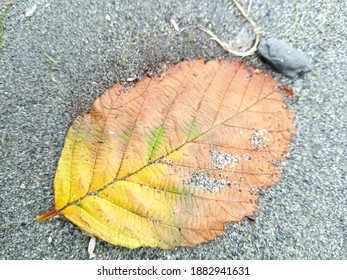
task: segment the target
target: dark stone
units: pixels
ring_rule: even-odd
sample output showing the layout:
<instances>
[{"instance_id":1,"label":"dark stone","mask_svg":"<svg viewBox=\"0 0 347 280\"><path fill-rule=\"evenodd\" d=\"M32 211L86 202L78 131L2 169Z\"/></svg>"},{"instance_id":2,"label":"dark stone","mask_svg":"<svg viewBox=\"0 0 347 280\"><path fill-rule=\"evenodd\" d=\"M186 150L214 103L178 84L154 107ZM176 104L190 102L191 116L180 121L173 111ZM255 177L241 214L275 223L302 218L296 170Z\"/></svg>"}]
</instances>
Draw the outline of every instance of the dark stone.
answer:
<instances>
[{"instance_id":1,"label":"dark stone","mask_svg":"<svg viewBox=\"0 0 347 280\"><path fill-rule=\"evenodd\" d=\"M258 47L258 51L262 58L275 70L285 75L290 78L294 78L297 76L307 72L312 71L312 67L308 60L303 53L296 49L290 46L285 42L281 40L273 38L269 38L269 39L261 41Z\"/></svg>"}]
</instances>

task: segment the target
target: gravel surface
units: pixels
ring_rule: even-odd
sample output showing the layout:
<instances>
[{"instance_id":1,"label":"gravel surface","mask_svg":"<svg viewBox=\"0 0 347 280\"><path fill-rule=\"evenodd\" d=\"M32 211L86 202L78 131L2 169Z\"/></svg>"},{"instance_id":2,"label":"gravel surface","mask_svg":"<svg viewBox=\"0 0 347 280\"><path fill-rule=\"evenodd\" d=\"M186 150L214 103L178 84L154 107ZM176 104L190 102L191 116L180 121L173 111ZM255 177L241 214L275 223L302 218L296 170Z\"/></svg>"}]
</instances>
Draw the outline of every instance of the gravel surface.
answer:
<instances>
[{"instance_id":1,"label":"gravel surface","mask_svg":"<svg viewBox=\"0 0 347 280\"><path fill-rule=\"evenodd\" d=\"M67 130L75 117L89 110L95 98L117 81L140 77L158 69L159 63L165 59L173 62L205 56L209 59L221 58L236 59L225 52L203 32L192 28L179 34L165 19L165 14L171 13L180 27L199 24L211 29L227 41L232 40L245 27L250 27L228 0L156 1L96 1L38 0L14 1L15 5L8 7L4 23L4 45L0 51L0 259L88 259L87 247L90 237L64 218L58 218L42 223L33 220L35 216L53 207L53 178ZM297 113L296 122L298 133L292 144L292 152L282 164L283 178L273 189L262 190L259 202L261 209L257 214L255 223L247 219L239 223L228 224L224 235L211 242L194 247L169 250L142 248L134 250L116 247L97 239L95 253L97 259L347 259L347 195L346 182L347 160L347 97L346 93L347 49L346 1L309 0L305 1L254 0L250 14L261 29L265 38L276 37L303 51L313 66L313 71L293 81L275 72L277 79L295 90L295 101L287 101ZM264 69L269 67L256 55L243 59L248 63ZM248 1L241 1L246 7Z\"/></svg>"}]
</instances>

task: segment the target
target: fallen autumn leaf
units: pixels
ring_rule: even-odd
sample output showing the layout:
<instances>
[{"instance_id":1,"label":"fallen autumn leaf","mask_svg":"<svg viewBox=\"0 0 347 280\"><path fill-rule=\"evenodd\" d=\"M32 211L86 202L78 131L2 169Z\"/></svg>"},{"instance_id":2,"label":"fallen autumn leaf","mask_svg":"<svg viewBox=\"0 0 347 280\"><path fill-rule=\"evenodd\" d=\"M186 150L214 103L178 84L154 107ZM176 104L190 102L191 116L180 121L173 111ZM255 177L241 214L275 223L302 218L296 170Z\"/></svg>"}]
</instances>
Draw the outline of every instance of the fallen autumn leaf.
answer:
<instances>
[{"instance_id":1,"label":"fallen autumn leaf","mask_svg":"<svg viewBox=\"0 0 347 280\"><path fill-rule=\"evenodd\" d=\"M125 89L120 83L109 89L94 102L91 112L77 118L69 129L54 180L55 208L39 216L37 220L42 221L57 215L63 215L83 230L113 244L131 248L143 246L170 248L178 246L191 246L211 240L223 233L225 222L239 221L246 216L251 216L258 208L256 204L258 187L272 187L280 178L280 171L275 164L284 159L289 150L289 144L295 133L294 112L284 105L281 94L277 91L278 85L274 79L239 61L205 61L201 59L183 62L170 66L163 79L156 76L152 78L146 77L135 84L133 88Z\"/></svg>"}]
</instances>

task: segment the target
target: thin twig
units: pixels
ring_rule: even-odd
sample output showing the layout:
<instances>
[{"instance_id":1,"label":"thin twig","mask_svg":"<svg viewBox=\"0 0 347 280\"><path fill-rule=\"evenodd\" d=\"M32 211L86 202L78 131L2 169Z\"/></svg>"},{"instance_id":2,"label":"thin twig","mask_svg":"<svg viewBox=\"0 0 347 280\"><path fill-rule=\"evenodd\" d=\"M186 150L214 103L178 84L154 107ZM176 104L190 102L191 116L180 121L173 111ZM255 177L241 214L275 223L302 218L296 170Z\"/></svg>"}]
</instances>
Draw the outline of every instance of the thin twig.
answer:
<instances>
[{"instance_id":1,"label":"thin twig","mask_svg":"<svg viewBox=\"0 0 347 280\"><path fill-rule=\"evenodd\" d=\"M295 33L297 26L299 22L299 4L298 0L295 0L295 20L293 24L291 34L293 35Z\"/></svg>"},{"instance_id":2,"label":"thin twig","mask_svg":"<svg viewBox=\"0 0 347 280\"><path fill-rule=\"evenodd\" d=\"M249 17L250 13L252 4L252 0L249 0L249 3L247 11L247 14Z\"/></svg>"},{"instance_id":3,"label":"thin twig","mask_svg":"<svg viewBox=\"0 0 347 280\"><path fill-rule=\"evenodd\" d=\"M237 51L234 50L230 48L229 44L220 39L211 31L203 27L199 26L197 27L201 30L207 33L219 44L220 44L223 49L227 51L231 54L237 56L244 57L252 55L257 51L257 47L260 41L261 30L260 32L260 30L255 23L248 15L250 12L252 1L250 0L249 6L248 7L249 11L246 13L243 8L238 2L237 0L232 0L241 13L244 18L249 22L252 27L253 31L255 35L255 41L252 47L248 50L243 52Z\"/></svg>"}]
</instances>

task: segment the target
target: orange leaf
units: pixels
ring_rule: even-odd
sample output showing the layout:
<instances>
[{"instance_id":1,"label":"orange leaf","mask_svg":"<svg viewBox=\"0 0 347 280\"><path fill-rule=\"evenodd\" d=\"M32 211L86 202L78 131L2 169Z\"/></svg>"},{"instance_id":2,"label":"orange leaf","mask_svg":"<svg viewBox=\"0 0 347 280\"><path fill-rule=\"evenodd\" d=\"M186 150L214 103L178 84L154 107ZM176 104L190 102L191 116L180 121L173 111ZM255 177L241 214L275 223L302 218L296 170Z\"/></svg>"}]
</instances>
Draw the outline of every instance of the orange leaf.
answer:
<instances>
[{"instance_id":1,"label":"orange leaf","mask_svg":"<svg viewBox=\"0 0 347 280\"><path fill-rule=\"evenodd\" d=\"M294 97L294 93L293 89L287 86L283 86L282 88L287 94L290 98L293 98Z\"/></svg>"},{"instance_id":2,"label":"orange leaf","mask_svg":"<svg viewBox=\"0 0 347 280\"><path fill-rule=\"evenodd\" d=\"M275 164L284 158L289 150L289 143L295 133L293 121L294 113L283 104L281 94L277 91L278 85L273 79L248 67L240 61L211 61L207 63L202 59L177 64L170 67L162 79L157 76L153 78L145 77L129 90L118 83L96 100L90 113L76 119L68 131L54 181L55 208L36 219L45 220L59 214L64 216L85 231L95 235L113 244L133 248L141 246L168 248L179 246L191 246L211 240L223 233L225 222L240 221L243 217L252 215L257 209L257 188L273 186L280 178L280 171Z\"/></svg>"}]
</instances>

